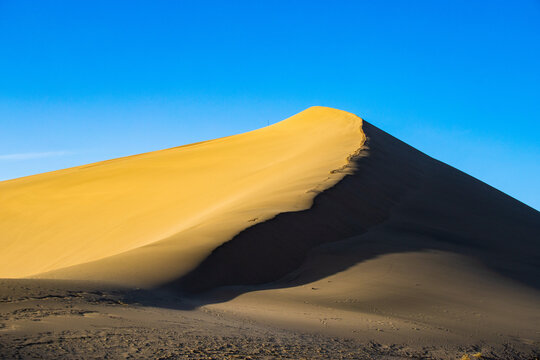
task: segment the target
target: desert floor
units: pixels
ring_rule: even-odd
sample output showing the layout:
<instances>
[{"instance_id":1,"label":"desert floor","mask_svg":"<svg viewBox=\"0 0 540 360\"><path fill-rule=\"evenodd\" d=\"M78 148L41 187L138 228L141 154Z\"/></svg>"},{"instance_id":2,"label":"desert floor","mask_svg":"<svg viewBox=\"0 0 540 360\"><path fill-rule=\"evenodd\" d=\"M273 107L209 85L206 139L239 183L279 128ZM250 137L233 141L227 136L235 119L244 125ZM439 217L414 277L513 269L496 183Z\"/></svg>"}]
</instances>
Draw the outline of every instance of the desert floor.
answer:
<instances>
[{"instance_id":1,"label":"desert floor","mask_svg":"<svg viewBox=\"0 0 540 360\"><path fill-rule=\"evenodd\" d=\"M416 284L428 277L420 274L397 276L405 288L418 287L418 291L393 296L375 288L381 277L370 279L373 272L415 260L443 262L447 254L419 253L391 259L380 258L355 267L340 275L306 285L278 289L232 288L225 292L215 292L197 298L140 290L124 290L99 284L61 280L1 280L0 288L0 357L8 359L47 358L93 358L97 359L140 358L237 359L460 359L464 355L482 354L482 359L535 359L540 356L538 319L526 318L537 313L538 295L521 288L508 289L520 294L507 311L499 314L504 299L485 297L487 289L470 289L461 303L452 297L434 302L434 293L422 287L430 287L429 283ZM350 293L332 282L364 272L364 279L358 280L367 287L367 291ZM387 276L399 274L400 268L393 273L388 269ZM420 300L425 297L429 307Z\"/></svg>"}]
</instances>

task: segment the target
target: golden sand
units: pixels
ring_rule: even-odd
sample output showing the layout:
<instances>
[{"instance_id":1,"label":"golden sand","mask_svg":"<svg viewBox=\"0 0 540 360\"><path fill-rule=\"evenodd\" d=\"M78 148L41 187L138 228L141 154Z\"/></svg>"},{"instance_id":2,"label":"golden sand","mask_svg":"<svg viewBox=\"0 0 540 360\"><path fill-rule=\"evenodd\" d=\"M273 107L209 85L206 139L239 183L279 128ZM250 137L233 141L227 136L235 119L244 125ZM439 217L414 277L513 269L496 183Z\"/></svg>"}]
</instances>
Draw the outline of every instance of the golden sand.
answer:
<instances>
[{"instance_id":1,"label":"golden sand","mask_svg":"<svg viewBox=\"0 0 540 360\"><path fill-rule=\"evenodd\" d=\"M107 280L148 285L172 279L189 271L218 246L245 228L284 212L309 208L316 193L313 189L323 190L335 184L344 174L331 172L345 165L349 156L362 146L365 139L360 118L347 112L323 107L312 107L275 125L238 135L16 179L0 182L0 278L36 276L48 271L48 277Z\"/></svg>"}]
</instances>

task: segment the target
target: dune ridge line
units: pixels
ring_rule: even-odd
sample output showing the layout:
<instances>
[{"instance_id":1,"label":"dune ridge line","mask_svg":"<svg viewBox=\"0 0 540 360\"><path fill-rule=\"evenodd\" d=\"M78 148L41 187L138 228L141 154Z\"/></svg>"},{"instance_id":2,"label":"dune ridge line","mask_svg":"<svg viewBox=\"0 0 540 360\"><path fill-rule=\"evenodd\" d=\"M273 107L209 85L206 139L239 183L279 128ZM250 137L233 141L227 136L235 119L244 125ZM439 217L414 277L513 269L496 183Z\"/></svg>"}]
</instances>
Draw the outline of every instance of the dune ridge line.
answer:
<instances>
[{"instance_id":1,"label":"dune ridge line","mask_svg":"<svg viewBox=\"0 0 540 360\"><path fill-rule=\"evenodd\" d=\"M175 279L191 270L214 249L246 228L269 219L280 213L309 208L315 195L340 181L349 170L350 156L363 146L365 136L362 131L362 119L344 111L322 107L312 107L279 123L251 132L184 146L76 167L0 183L0 199L4 205L0 209L0 243L4 250L0 264L0 277L34 277L101 280L140 286L150 286Z\"/></svg>"}]
</instances>

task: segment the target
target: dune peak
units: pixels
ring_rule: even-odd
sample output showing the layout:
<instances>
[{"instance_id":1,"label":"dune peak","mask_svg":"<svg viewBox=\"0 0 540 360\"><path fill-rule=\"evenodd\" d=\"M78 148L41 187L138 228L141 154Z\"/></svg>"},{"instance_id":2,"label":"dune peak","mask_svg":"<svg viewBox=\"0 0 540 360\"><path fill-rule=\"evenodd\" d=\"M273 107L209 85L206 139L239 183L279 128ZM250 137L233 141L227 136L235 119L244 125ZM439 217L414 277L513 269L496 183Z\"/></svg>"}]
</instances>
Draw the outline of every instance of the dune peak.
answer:
<instances>
[{"instance_id":1,"label":"dune peak","mask_svg":"<svg viewBox=\"0 0 540 360\"><path fill-rule=\"evenodd\" d=\"M25 277L29 276L104 280L148 285L170 280L192 269L214 249L247 227L266 220L280 213L308 208L316 194L338 182L345 174L333 171L347 165L349 156L363 145L362 119L351 113L326 107L314 106L271 126L246 133L194 144L91 164L8 181L0 182L0 241L3 251L0 257L0 277Z\"/></svg>"}]
</instances>

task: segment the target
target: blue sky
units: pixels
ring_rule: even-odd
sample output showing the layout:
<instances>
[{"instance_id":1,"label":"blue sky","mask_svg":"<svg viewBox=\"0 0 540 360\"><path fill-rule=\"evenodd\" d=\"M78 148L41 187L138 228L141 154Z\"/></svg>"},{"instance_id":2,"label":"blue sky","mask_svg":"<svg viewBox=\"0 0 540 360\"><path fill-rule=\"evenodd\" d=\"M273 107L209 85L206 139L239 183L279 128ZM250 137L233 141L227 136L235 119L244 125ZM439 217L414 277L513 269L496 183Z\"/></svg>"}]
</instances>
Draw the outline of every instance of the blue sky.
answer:
<instances>
[{"instance_id":1,"label":"blue sky","mask_svg":"<svg viewBox=\"0 0 540 360\"><path fill-rule=\"evenodd\" d=\"M248 131L285 118L315 104L349 110L421 150L480 179L539 210L540 206L540 1L532 1L234 1L48 1L0 0L0 179L11 178Z\"/></svg>"}]
</instances>

